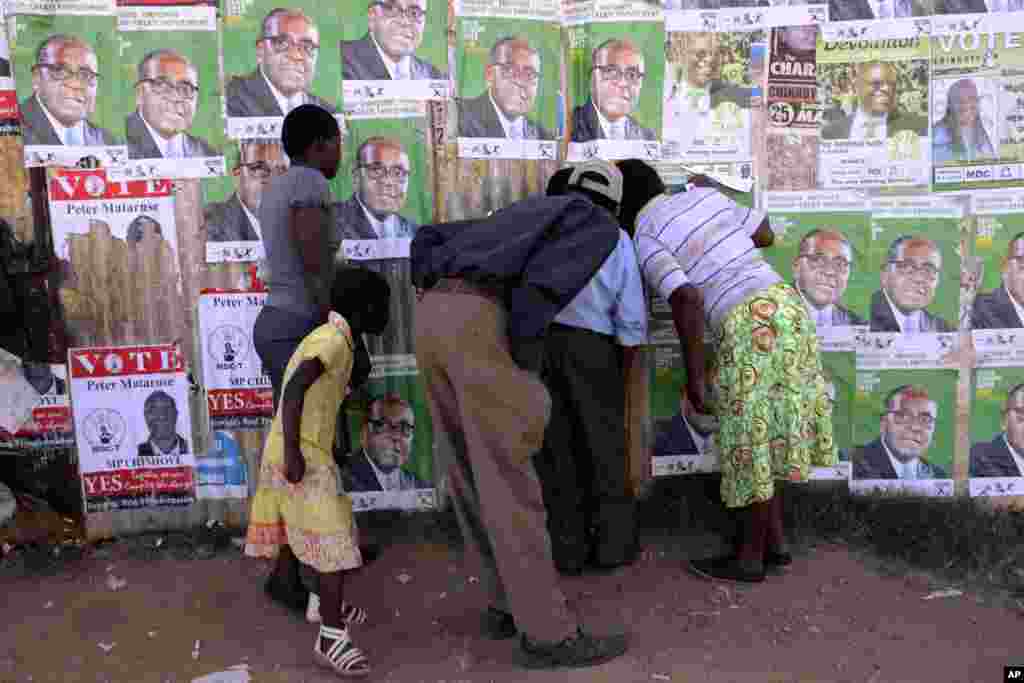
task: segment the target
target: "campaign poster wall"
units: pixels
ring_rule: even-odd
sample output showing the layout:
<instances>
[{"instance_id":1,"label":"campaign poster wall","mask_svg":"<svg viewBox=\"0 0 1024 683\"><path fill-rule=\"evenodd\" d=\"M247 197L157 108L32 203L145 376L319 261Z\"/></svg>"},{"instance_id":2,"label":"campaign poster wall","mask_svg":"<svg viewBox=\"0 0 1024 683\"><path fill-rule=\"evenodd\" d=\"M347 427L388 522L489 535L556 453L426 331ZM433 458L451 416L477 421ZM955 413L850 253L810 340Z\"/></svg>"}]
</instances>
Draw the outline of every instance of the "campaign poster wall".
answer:
<instances>
[{"instance_id":1,"label":"campaign poster wall","mask_svg":"<svg viewBox=\"0 0 1024 683\"><path fill-rule=\"evenodd\" d=\"M869 272L877 274L872 279L868 313L869 332L857 340L858 368L942 368L958 346L959 340L962 205L939 196L877 198L872 201L871 233L867 263Z\"/></svg>"},{"instance_id":2,"label":"campaign poster wall","mask_svg":"<svg viewBox=\"0 0 1024 683\"><path fill-rule=\"evenodd\" d=\"M914 21L892 22L861 22L854 26L825 24L819 35L816 63L818 95L825 105L820 130L819 163L819 186L825 189L861 187L926 187L930 181L929 89L930 39Z\"/></svg>"},{"instance_id":3,"label":"campaign poster wall","mask_svg":"<svg viewBox=\"0 0 1024 683\"><path fill-rule=\"evenodd\" d=\"M853 407L854 421L854 447L851 454L851 491L860 492L883 491L902 491L931 496L953 496L952 468L956 441L957 370L861 370L858 362L857 384Z\"/></svg>"},{"instance_id":4,"label":"campaign poster wall","mask_svg":"<svg viewBox=\"0 0 1024 683\"><path fill-rule=\"evenodd\" d=\"M970 496L994 496L1021 495L1024 490L1024 367L979 369L975 372L970 423L969 485Z\"/></svg>"},{"instance_id":5,"label":"campaign poster wall","mask_svg":"<svg viewBox=\"0 0 1024 683\"><path fill-rule=\"evenodd\" d=\"M784 279L794 285L803 299L809 314L815 324L822 351L853 351L855 336L867 332L870 291L876 277L868 258L868 245L870 241L870 220L869 201L864 194L846 191L814 191L805 193L766 193L764 203L775 237L773 246L762 251L763 256Z\"/></svg>"},{"instance_id":6,"label":"campaign poster wall","mask_svg":"<svg viewBox=\"0 0 1024 683\"><path fill-rule=\"evenodd\" d=\"M119 68L118 77L123 131L127 143L129 162L115 173L115 177L134 179L157 178L200 178L224 175L224 154L225 126L221 95L220 60L217 10L213 6L140 0L118 6Z\"/></svg>"},{"instance_id":7,"label":"campaign poster wall","mask_svg":"<svg viewBox=\"0 0 1024 683\"><path fill-rule=\"evenodd\" d=\"M976 226L973 256L978 265L977 289L970 309L970 322L975 351L977 367L991 367L1024 366L1024 323L1018 310L1019 302L1024 300L1024 199L1016 189L976 193L972 198L973 210Z\"/></svg>"},{"instance_id":8,"label":"campaign poster wall","mask_svg":"<svg viewBox=\"0 0 1024 683\"><path fill-rule=\"evenodd\" d=\"M253 342L253 330L256 319L266 300L266 292L212 291L206 290L198 297L199 327L202 355L203 384L206 392L211 428L215 430L258 430L268 427L273 417L273 393L269 376L264 372Z\"/></svg>"},{"instance_id":9,"label":"campaign poster wall","mask_svg":"<svg viewBox=\"0 0 1024 683\"><path fill-rule=\"evenodd\" d=\"M817 95L816 62L817 25L803 25L774 28L770 33L766 99L767 112L764 150L757 150L763 157L764 178L762 182L766 191L808 191L817 188L818 146L818 133L822 111Z\"/></svg>"},{"instance_id":10,"label":"campaign poster wall","mask_svg":"<svg viewBox=\"0 0 1024 683\"><path fill-rule=\"evenodd\" d=\"M833 467L813 467L811 475L813 479L829 479L848 480L850 473L850 456L854 443L854 419L853 406L856 387L856 355L851 352L822 352L820 356L827 389L831 400L833 432L834 440L838 453L838 464Z\"/></svg>"},{"instance_id":11,"label":"campaign poster wall","mask_svg":"<svg viewBox=\"0 0 1024 683\"><path fill-rule=\"evenodd\" d=\"M568 87L567 92L567 119L571 134L567 157L570 162L596 157L607 159L635 158L656 160L660 159L665 38L662 7L638 0L619 2L608 0L595 0L589 5L580 4L579 11L566 18Z\"/></svg>"},{"instance_id":12,"label":"campaign poster wall","mask_svg":"<svg viewBox=\"0 0 1024 683\"><path fill-rule=\"evenodd\" d=\"M114 0L98 2L68 0L64 2L18 2L8 6L8 16L14 15L9 38L13 72L7 67L17 94L17 111L20 115L26 166L75 166L82 158L91 157L104 167L116 167L126 162L127 151L120 105L122 80L119 67Z\"/></svg>"},{"instance_id":13,"label":"campaign poster wall","mask_svg":"<svg viewBox=\"0 0 1024 683\"><path fill-rule=\"evenodd\" d=\"M499 0L463 2L456 21L458 78L457 83L457 121L458 155L463 158L489 158L556 159L558 151L558 99L561 93L561 29L558 0L534 0L527 11L517 8L511 11Z\"/></svg>"},{"instance_id":14,"label":"campaign poster wall","mask_svg":"<svg viewBox=\"0 0 1024 683\"><path fill-rule=\"evenodd\" d=\"M280 3L274 0L227 1L223 18L224 106L228 136L235 139L280 139L280 127L287 112L302 104L316 104L335 114L340 114L341 84L341 58L339 45L342 35L341 5L308 3L299 6ZM344 9L361 6L365 13L366 2L344 2Z\"/></svg>"},{"instance_id":15,"label":"campaign poster wall","mask_svg":"<svg viewBox=\"0 0 1024 683\"><path fill-rule=\"evenodd\" d=\"M3 28L0 32L0 137L18 135L20 131L20 124L18 120L18 97L16 92L10 47L7 36L7 20L4 16Z\"/></svg>"},{"instance_id":16,"label":"campaign poster wall","mask_svg":"<svg viewBox=\"0 0 1024 683\"><path fill-rule=\"evenodd\" d=\"M195 501L194 466L191 420L188 400L189 386L182 356L174 345L158 346L132 346L70 349L68 357L76 442L86 513L149 507L189 505Z\"/></svg>"},{"instance_id":17,"label":"campaign poster wall","mask_svg":"<svg viewBox=\"0 0 1024 683\"><path fill-rule=\"evenodd\" d=\"M1024 85L1020 67L1024 64L1024 46L1021 42L1021 34L1024 29L1024 15L978 16L970 32L952 31L932 36L932 157L934 168L933 191L971 190L998 187L1018 187L1024 183L1020 162L1024 160L1024 108L1018 100Z\"/></svg>"},{"instance_id":18,"label":"campaign poster wall","mask_svg":"<svg viewBox=\"0 0 1024 683\"><path fill-rule=\"evenodd\" d=\"M400 0L384 3L367 0L354 0L327 11L338 11L342 35L340 44L341 76L345 109L368 101L394 99L419 100L443 100L449 96L448 55L448 35L449 3L442 0Z\"/></svg>"}]
</instances>

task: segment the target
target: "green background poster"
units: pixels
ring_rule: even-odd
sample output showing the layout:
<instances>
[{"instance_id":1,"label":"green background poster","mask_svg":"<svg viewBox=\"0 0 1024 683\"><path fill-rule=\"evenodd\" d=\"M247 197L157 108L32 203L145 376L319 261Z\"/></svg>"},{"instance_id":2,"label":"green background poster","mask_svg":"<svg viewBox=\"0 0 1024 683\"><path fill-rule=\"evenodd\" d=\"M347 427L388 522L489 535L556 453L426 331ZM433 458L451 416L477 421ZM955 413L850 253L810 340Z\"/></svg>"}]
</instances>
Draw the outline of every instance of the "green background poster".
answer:
<instances>
[{"instance_id":1,"label":"green background poster","mask_svg":"<svg viewBox=\"0 0 1024 683\"><path fill-rule=\"evenodd\" d=\"M426 15L420 44L415 51L415 56L429 63L442 73L448 73L448 3L443 0L427 0L420 4L421 10L425 5ZM373 0L346 0L345 2L334 4L323 4L320 11L326 15L335 15L341 31L341 40L356 40L364 38L368 33L368 8L377 2ZM335 40L330 48L337 53L336 60L339 65L333 77L340 82L340 47ZM408 8L415 3L405 3Z\"/></svg>"},{"instance_id":2,"label":"green background poster","mask_svg":"<svg viewBox=\"0 0 1024 683\"><path fill-rule=\"evenodd\" d=\"M821 354L821 360L826 380L831 384L833 433L834 441L838 450L840 461L848 461L853 443L853 405L856 378L855 357L854 352L830 352Z\"/></svg>"},{"instance_id":3,"label":"green background poster","mask_svg":"<svg viewBox=\"0 0 1024 683\"><path fill-rule=\"evenodd\" d=\"M1002 273L1004 262L1007 256L1009 245L1015 236L1024 232L1024 214L1006 214L976 216L977 228L974 256L981 262L982 272L978 289L979 293L988 293L1002 286Z\"/></svg>"},{"instance_id":4,"label":"green background poster","mask_svg":"<svg viewBox=\"0 0 1024 683\"><path fill-rule=\"evenodd\" d=\"M234 77L243 77L253 73L257 68L256 41L262 34L262 24L265 17L271 10L280 7L289 7L276 0L250 0L243 4L245 11L240 15L227 13L223 20L224 79L226 84ZM340 109L341 89L341 62L339 41L342 37L342 26L343 18L339 16L340 5L329 4L305 3L300 9L313 20L319 31L319 47L315 74L310 89L311 93ZM362 25L365 33L366 20L365 9L362 14ZM344 3L346 7L362 4L357 2Z\"/></svg>"},{"instance_id":5,"label":"green background poster","mask_svg":"<svg viewBox=\"0 0 1024 683\"><path fill-rule=\"evenodd\" d=\"M800 242L809 233L815 230L833 230L842 233L849 242L852 252L852 261L846 287L838 292L838 300L833 303L853 312L861 318L867 320L871 293L878 283L877 271L871 268L867 253L870 233L870 214L867 210L855 212L806 212L772 213L769 219L775 236L774 244L761 252L765 258L786 281L797 285L802 291L801 282L796 282L794 275L794 261L798 255Z\"/></svg>"},{"instance_id":6,"label":"green background poster","mask_svg":"<svg viewBox=\"0 0 1024 683\"><path fill-rule=\"evenodd\" d=\"M883 218L876 214L872 218L868 257L865 270L870 273L869 296L880 289L879 275L886 266L890 244L902 236L919 236L933 240L938 246L942 257L941 270L932 302L925 308L928 312L941 318L954 328L958 328L960 291L960 218L915 217Z\"/></svg>"},{"instance_id":7,"label":"green background poster","mask_svg":"<svg viewBox=\"0 0 1024 683\"><path fill-rule=\"evenodd\" d=\"M561 30L558 24L545 21L502 18L468 17L459 19L457 23L457 54L456 61L458 65L457 94L459 98L468 99L476 98L487 91L485 69L490 60L490 50L499 39L510 37L524 37L540 56L541 72L534 108L525 116L553 134L557 129L558 119L558 100L561 90L560 38Z\"/></svg>"},{"instance_id":8,"label":"green background poster","mask_svg":"<svg viewBox=\"0 0 1024 683\"><path fill-rule=\"evenodd\" d=\"M13 62L16 87L20 109L32 93L32 68L36 63L36 51L48 37L59 34L66 34L80 38L91 46L96 54L99 77L95 100L95 111L87 116L87 120L110 132L120 145L125 143L124 116L120 102L124 91L131 92L136 79L134 69L127 80L119 64L117 54L118 48L117 21L115 16L48 16L20 15L14 19L14 29L10 37L9 48Z\"/></svg>"},{"instance_id":9,"label":"green background poster","mask_svg":"<svg viewBox=\"0 0 1024 683\"><path fill-rule=\"evenodd\" d=\"M1024 450L1024 421L1021 417L1021 394L1018 389L1012 403L1008 403L1012 391L1024 383L1024 368L1009 368L979 369L974 376L974 398L970 420L970 446L969 475L972 480L970 486L971 495L1020 495L1022 487L1020 482L1021 470L1014 456L1020 457ZM1018 478L1018 481L992 481L993 478Z\"/></svg>"},{"instance_id":10,"label":"green background poster","mask_svg":"<svg viewBox=\"0 0 1024 683\"><path fill-rule=\"evenodd\" d=\"M567 28L569 46L567 62L568 70L568 100L572 108L585 104L591 96L592 56L595 49L610 38L625 38L631 40L644 54L644 77L638 103L631 115L641 126L652 129L660 140L662 125L662 91L665 56L665 39L664 24L660 22L623 22L593 23ZM572 116L572 109L567 112L567 118Z\"/></svg>"},{"instance_id":11,"label":"green background poster","mask_svg":"<svg viewBox=\"0 0 1024 683\"><path fill-rule=\"evenodd\" d=\"M923 457L930 463L936 465L951 475L956 441L957 389L958 370L899 370L857 371L857 383L853 406L853 441L855 448L871 443L880 437L881 426L880 421L885 411L885 400L890 392L903 385L912 385L924 389L931 400L937 403L938 413L930 444ZM856 451L850 455L855 458Z\"/></svg>"}]
</instances>

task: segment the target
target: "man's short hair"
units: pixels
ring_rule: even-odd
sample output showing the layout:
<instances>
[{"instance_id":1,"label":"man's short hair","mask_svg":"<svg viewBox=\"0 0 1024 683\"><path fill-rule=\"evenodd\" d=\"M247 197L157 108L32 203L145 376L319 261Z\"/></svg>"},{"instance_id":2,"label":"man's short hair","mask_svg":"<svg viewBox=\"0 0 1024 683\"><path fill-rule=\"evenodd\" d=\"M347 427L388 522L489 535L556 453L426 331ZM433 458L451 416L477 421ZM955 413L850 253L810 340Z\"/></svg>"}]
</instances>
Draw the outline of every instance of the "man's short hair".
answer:
<instances>
[{"instance_id":1,"label":"man's short hair","mask_svg":"<svg viewBox=\"0 0 1024 683\"><path fill-rule=\"evenodd\" d=\"M938 254L941 261L941 252L936 242L929 238L916 235L902 235L891 243L888 250L887 255L886 265L896 262L901 260L903 247L908 243L915 242L928 243L933 251Z\"/></svg>"},{"instance_id":2,"label":"man's short hair","mask_svg":"<svg viewBox=\"0 0 1024 683\"><path fill-rule=\"evenodd\" d=\"M390 146L398 148L402 153L406 153L404 147L399 140L383 136L372 136L359 145L356 151L355 159L357 164L361 163L367 150L372 146Z\"/></svg>"},{"instance_id":3,"label":"man's short hair","mask_svg":"<svg viewBox=\"0 0 1024 683\"><path fill-rule=\"evenodd\" d=\"M347 319L355 314L366 310L367 304L376 304L378 308L387 305L390 298L391 288L387 281L381 274L363 267L346 265L337 267L331 289L331 301L333 309Z\"/></svg>"},{"instance_id":4,"label":"man's short hair","mask_svg":"<svg viewBox=\"0 0 1024 683\"><path fill-rule=\"evenodd\" d=\"M158 233L162 235L162 227L157 220L145 214L138 216L131 221L127 227L126 232L126 241L130 244L138 243L142 241L145 233L145 225L152 223L156 225Z\"/></svg>"},{"instance_id":5,"label":"man's short hair","mask_svg":"<svg viewBox=\"0 0 1024 683\"><path fill-rule=\"evenodd\" d=\"M654 168L640 159L633 158L617 161L616 165L623 177L623 196L620 204L619 221L624 230L632 236L635 229L635 223L641 210L651 199L666 192L666 186L662 178Z\"/></svg>"},{"instance_id":6,"label":"man's short hair","mask_svg":"<svg viewBox=\"0 0 1024 683\"><path fill-rule=\"evenodd\" d=\"M278 7L271 10L266 14L261 24L261 39L271 35L272 24L277 20L294 17L303 19L311 26L315 26L314 22L302 9L296 8L282 8Z\"/></svg>"},{"instance_id":7,"label":"man's short hair","mask_svg":"<svg viewBox=\"0 0 1024 683\"><path fill-rule=\"evenodd\" d=\"M60 33L49 36L38 46L35 55L35 64L43 64L46 53L51 47L58 44L63 45L75 45L80 46L89 50L95 55L95 49L81 38L73 35Z\"/></svg>"},{"instance_id":8,"label":"man's short hair","mask_svg":"<svg viewBox=\"0 0 1024 683\"><path fill-rule=\"evenodd\" d=\"M287 114L282 124L281 138L285 152L290 159L302 158L310 147L319 142L340 138L340 127L335 117L322 107L312 104L304 104L297 107Z\"/></svg>"},{"instance_id":9,"label":"man's short hair","mask_svg":"<svg viewBox=\"0 0 1024 683\"><path fill-rule=\"evenodd\" d=\"M150 410L151 407L158 401L164 401L169 402L177 411L177 405L175 399L163 390L156 390L149 395L145 400L143 409L144 413Z\"/></svg>"},{"instance_id":10,"label":"man's short hair","mask_svg":"<svg viewBox=\"0 0 1024 683\"><path fill-rule=\"evenodd\" d=\"M853 250L851 244L846 236L840 230L833 228L826 227L824 228L816 228L802 237L798 245L798 255L805 255L809 250L810 243L820 237L829 237L839 239L842 243L850 252L852 257Z\"/></svg>"},{"instance_id":11,"label":"man's short hair","mask_svg":"<svg viewBox=\"0 0 1024 683\"><path fill-rule=\"evenodd\" d=\"M554 196L565 195L568 190L568 183L574 169L571 165L557 170L550 178L546 187L546 196Z\"/></svg>"},{"instance_id":12,"label":"man's short hair","mask_svg":"<svg viewBox=\"0 0 1024 683\"><path fill-rule=\"evenodd\" d=\"M906 384L898 387L889 392L886 397L883 404L883 410L886 414L891 411L896 398L905 395L909 398L921 398L932 401L926 389L918 385Z\"/></svg>"},{"instance_id":13,"label":"man's short hair","mask_svg":"<svg viewBox=\"0 0 1024 683\"><path fill-rule=\"evenodd\" d=\"M371 397L367 404L367 409L363 419L363 426L367 425L374 407L376 405L392 407L398 407L408 411L414 413L411 403L396 392L389 392L381 395Z\"/></svg>"},{"instance_id":14,"label":"man's short hair","mask_svg":"<svg viewBox=\"0 0 1024 683\"><path fill-rule=\"evenodd\" d=\"M609 38L596 47L593 51L591 63L596 65L598 55L605 50L609 51L613 49L618 49L624 51L629 51L641 56L643 58L643 53L632 40L625 38Z\"/></svg>"},{"instance_id":15,"label":"man's short hair","mask_svg":"<svg viewBox=\"0 0 1024 683\"><path fill-rule=\"evenodd\" d=\"M534 54L539 56L538 50L532 46L526 38L519 36L504 36L494 43L489 52L489 64L493 65L499 63L503 51L509 47L516 44L520 44L525 46Z\"/></svg>"},{"instance_id":16,"label":"man's short hair","mask_svg":"<svg viewBox=\"0 0 1024 683\"><path fill-rule=\"evenodd\" d=\"M151 62L158 60L165 57L174 59L185 63L194 70L195 68L187 57L176 49L170 48L160 48L146 54L138 64L137 71L137 80L142 81L150 77L148 68Z\"/></svg>"}]
</instances>

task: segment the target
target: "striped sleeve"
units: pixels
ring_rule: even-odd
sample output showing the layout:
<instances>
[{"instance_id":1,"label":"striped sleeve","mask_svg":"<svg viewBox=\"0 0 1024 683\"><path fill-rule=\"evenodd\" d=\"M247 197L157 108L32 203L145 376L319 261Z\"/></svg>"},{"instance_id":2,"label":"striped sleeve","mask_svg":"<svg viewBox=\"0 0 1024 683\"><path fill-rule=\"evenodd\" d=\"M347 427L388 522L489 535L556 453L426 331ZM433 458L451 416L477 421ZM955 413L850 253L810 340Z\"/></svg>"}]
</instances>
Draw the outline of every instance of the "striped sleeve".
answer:
<instances>
[{"instance_id":1,"label":"striped sleeve","mask_svg":"<svg viewBox=\"0 0 1024 683\"><path fill-rule=\"evenodd\" d=\"M667 245L653 236L639 231L636 236L637 254L644 279L649 287L655 290L667 301L672 293L680 287L690 282L683 268Z\"/></svg>"},{"instance_id":2,"label":"striped sleeve","mask_svg":"<svg viewBox=\"0 0 1024 683\"><path fill-rule=\"evenodd\" d=\"M751 236L754 234L766 216L765 212L755 209L747 208L737 204L732 200L726 197L726 201L730 202L733 206L733 212L735 223L743 228L746 235Z\"/></svg>"}]
</instances>

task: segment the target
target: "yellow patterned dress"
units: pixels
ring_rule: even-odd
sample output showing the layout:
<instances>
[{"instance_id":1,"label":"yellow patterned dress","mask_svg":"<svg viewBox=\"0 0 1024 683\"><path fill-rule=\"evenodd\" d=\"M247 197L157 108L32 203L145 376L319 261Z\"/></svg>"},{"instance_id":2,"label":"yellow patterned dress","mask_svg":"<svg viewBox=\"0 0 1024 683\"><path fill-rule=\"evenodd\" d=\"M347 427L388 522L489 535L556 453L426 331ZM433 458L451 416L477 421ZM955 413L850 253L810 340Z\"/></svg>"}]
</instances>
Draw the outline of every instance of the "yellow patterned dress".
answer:
<instances>
[{"instance_id":1,"label":"yellow patterned dress","mask_svg":"<svg viewBox=\"0 0 1024 683\"><path fill-rule=\"evenodd\" d=\"M715 334L716 353L711 378L720 430L717 436L722 476L721 493L727 507L735 508L769 500L774 496L774 479L807 480L811 466L828 466L837 464L831 417L831 406L820 360L815 327L798 293L789 284L779 283L755 294L729 311Z\"/></svg>"},{"instance_id":2,"label":"yellow patterned dress","mask_svg":"<svg viewBox=\"0 0 1024 683\"><path fill-rule=\"evenodd\" d=\"M299 439L306 467L304 478L297 484L290 484L284 476L284 441L279 407L264 449L257 491L252 502L244 554L252 557L275 558L282 544L287 543L301 562L324 574L360 567L362 563L350 497L339 494L339 471L330 451L335 435L337 411L346 394L353 364L353 338L347 322L338 314L332 312L329 322L315 329L302 341L290 360L284 375L284 388L298 366L305 360L319 358L326 370L305 394Z\"/></svg>"}]
</instances>

